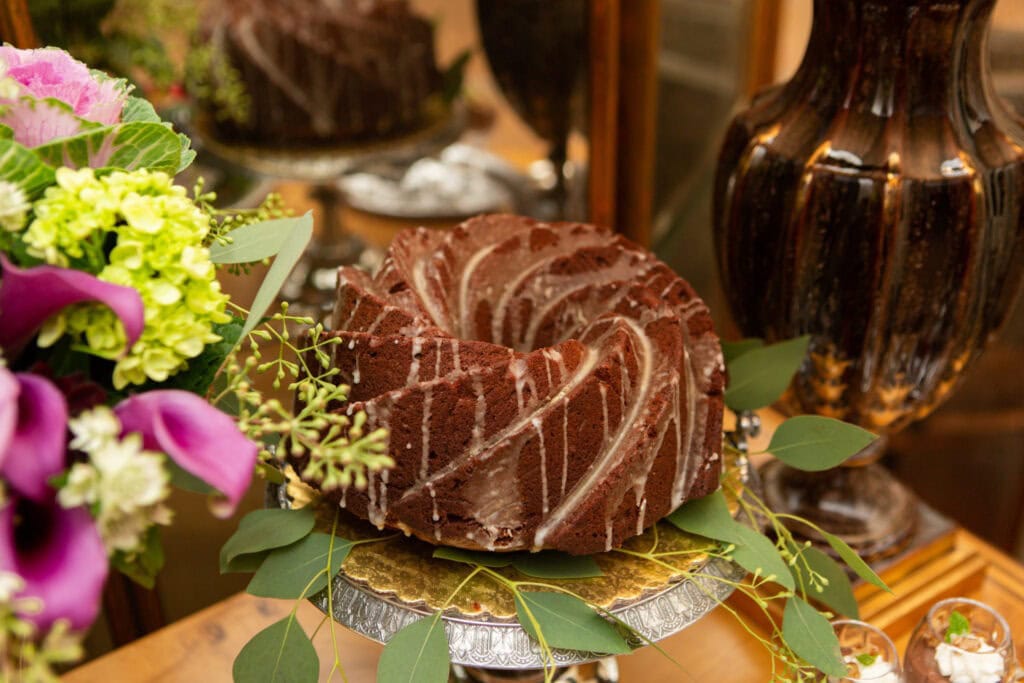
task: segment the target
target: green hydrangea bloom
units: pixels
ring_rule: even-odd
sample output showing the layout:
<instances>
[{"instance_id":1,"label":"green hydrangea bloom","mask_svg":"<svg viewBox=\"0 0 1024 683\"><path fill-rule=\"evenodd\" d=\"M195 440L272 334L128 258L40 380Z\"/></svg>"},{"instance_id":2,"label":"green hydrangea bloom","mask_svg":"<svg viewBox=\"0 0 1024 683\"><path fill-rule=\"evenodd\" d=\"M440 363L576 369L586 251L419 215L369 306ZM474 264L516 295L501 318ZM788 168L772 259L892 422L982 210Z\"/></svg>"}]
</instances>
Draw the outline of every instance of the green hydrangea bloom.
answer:
<instances>
[{"instance_id":1,"label":"green hydrangea bloom","mask_svg":"<svg viewBox=\"0 0 1024 683\"><path fill-rule=\"evenodd\" d=\"M198 356L206 345L220 340L212 326L231 320L225 312L228 296L221 292L207 249L203 245L210 226L208 218L165 173L145 171L115 172L98 178L91 169L72 170L64 167L56 172L56 182L34 206L35 218L22 236L29 253L52 264L85 270L108 282L137 289L145 305L145 326L140 340L125 354L125 332L114 314L107 307L91 304L76 305L55 316L40 333L39 345L48 346L66 333L96 355L116 361L113 379L115 388L144 383L148 379L161 382L184 367L188 359Z\"/></svg>"}]
</instances>

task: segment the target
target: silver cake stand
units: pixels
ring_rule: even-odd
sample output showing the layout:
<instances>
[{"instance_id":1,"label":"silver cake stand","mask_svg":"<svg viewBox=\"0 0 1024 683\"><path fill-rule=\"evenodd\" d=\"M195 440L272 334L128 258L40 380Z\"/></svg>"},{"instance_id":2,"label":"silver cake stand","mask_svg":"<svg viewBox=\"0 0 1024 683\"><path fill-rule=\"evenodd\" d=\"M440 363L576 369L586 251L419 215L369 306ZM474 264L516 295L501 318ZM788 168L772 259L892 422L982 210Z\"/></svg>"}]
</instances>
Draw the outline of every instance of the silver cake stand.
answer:
<instances>
[{"instance_id":1,"label":"silver cake stand","mask_svg":"<svg viewBox=\"0 0 1024 683\"><path fill-rule=\"evenodd\" d=\"M375 163L410 164L419 158L435 154L458 139L465 129L467 121L466 107L460 100L449 106L436 106L427 115L427 122L415 131L391 137L354 144L329 146L282 148L230 143L217 138L207 120L198 117L190 126L196 146L233 166L277 181L290 180L311 184L310 196L320 205L322 212L315 237L282 289L281 298L299 303L303 313L316 317L334 303L337 266L360 262L367 266L375 266L374 258L381 256L367 249L364 243L342 230L341 211L345 204L344 195L338 183L341 177Z\"/></svg>"},{"instance_id":2,"label":"silver cake stand","mask_svg":"<svg viewBox=\"0 0 1024 683\"><path fill-rule=\"evenodd\" d=\"M453 682L488 683L503 681L542 681L545 662L539 646L513 617L501 618L485 614L467 614L449 607L442 615L450 650ZM712 557L687 572L687 578L673 578L633 599L621 600L609 607L609 611L649 641L658 641L673 635L698 621L713 610L733 592L733 584L746 577L746 571L733 563ZM379 591L348 575L343 567L332 583L333 618L342 625L378 643L385 643L402 628L436 612L421 600L408 600L391 591ZM618 671L615 659L598 653L554 649L552 653L557 670L556 680L577 683L617 683ZM267 506L292 507L292 500L287 485L268 485ZM744 457L738 465L740 478L749 486L756 486L755 475ZM328 598L325 590L309 599L317 608L328 615ZM635 648L644 645L646 641L634 635L630 644ZM402 543L419 544L415 539L401 539Z\"/></svg>"}]
</instances>

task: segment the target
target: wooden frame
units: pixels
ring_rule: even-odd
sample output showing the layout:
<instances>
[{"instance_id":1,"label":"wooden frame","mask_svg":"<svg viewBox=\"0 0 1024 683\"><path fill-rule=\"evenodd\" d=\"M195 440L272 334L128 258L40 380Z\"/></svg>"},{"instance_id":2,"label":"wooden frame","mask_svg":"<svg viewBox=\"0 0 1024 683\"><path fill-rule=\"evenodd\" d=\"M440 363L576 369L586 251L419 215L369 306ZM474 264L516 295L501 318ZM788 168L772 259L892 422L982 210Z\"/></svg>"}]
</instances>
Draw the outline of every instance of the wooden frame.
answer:
<instances>
[{"instance_id":1,"label":"wooden frame","mask_svg":"<svg viewBox=\"0 0 1024 683\"><path fill-rule=\"evenodd\" d=\"M39 46L38 39L33 28L26 0L3 0L0 4L0 40L9 43L19 48L33 48Z\"/></svg>"},{"instance_id":2,"label":"wooden frame","mask_svg":"<svg viewBox=\"0 0 1024 683\"><path fill-rule=\"evenodd\" d=\"M590 0L590 106L589 117L590 169L588 205L590 222L611 226L644 246L651 246L652 196L655 150L660 14L661 0ZM781 0L755 0L749 38L751 47L743 90L751 94L773 82Z\"/></svg>"}]
</instances>

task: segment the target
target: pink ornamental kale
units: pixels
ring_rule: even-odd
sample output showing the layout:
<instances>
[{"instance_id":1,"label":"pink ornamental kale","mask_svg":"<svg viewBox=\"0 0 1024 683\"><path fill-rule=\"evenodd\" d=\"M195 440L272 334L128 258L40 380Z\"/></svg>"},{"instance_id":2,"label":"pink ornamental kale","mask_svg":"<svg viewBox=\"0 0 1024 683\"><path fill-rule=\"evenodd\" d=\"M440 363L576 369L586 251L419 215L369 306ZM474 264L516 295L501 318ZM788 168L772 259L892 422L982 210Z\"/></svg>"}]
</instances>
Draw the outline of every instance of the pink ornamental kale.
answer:
<instances>
[{"instance_id":1,"label":"pink ornamental kale","mask_svg":"<svg viewBox=\"0 0 1024 683\"><path fill-rule=\"evenodd\" d=\"M0 122L13 130L15 141L28 147L35 147L55 139L77 134L83 130L83 121L111 125L119 122L128 94L123 82L96 73L64 51L56 48L22 50L3 44L0 48Z\"/></svg>"}]
</instances>

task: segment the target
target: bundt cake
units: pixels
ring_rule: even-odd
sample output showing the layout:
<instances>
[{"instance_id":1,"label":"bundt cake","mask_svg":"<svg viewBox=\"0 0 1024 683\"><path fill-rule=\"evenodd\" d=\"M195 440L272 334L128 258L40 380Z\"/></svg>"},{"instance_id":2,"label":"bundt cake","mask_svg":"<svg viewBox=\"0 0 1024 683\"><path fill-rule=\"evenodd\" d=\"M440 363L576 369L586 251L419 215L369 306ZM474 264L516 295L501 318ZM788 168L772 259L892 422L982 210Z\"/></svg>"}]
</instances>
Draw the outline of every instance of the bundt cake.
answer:
<instances>
[{"instance_id":1,"label":"bundt cake","mask_svg":"<svg viewBox=\"0 0 1024 683\"><path fill-rule=\"evenodd\" d=\"M387 136L423 125L428 98L441 95L442 77L435 62L433 28L427 20L412 13L406 0L217 0L203 16L198 39L204 60L192 59L189 77L190 87L202 110L208 111L215 133L223 140L248 142L268 146L332 143ZM230 93L236 98L228 109L222 100Z\"/></svg>"},{"instance_id":2,"label":"bundt cake","mask_svg":"<svg viewBox=\"0 0 1024 683\"><path fill-rule=\"evenodd\" d=\"M515 215L474 217L450 231L408 230L399 234L375 277L350 267L341 268L331 334L343 340L331 348L339 382L351 385L350 402L339 410L367 412L369 428L386 427L395 468L371 477L368 487L326 492L345 508L379 527L396 527L432 543L496 551L556 549L579 555L605 551L640 533L682 503L715 490L721 469L723 360L707 307L684 280L644 249L599 227L575 223L542 223Z\"/></svg>"}]
</instances>

